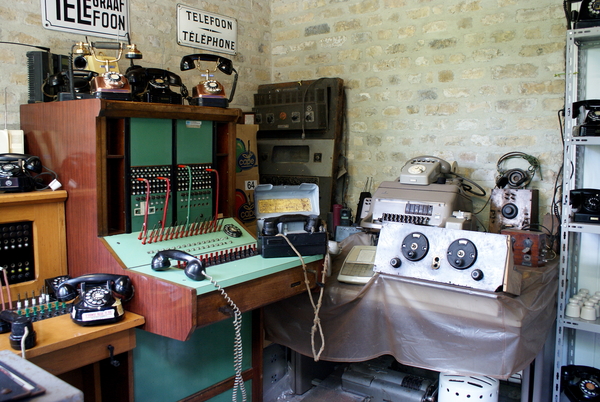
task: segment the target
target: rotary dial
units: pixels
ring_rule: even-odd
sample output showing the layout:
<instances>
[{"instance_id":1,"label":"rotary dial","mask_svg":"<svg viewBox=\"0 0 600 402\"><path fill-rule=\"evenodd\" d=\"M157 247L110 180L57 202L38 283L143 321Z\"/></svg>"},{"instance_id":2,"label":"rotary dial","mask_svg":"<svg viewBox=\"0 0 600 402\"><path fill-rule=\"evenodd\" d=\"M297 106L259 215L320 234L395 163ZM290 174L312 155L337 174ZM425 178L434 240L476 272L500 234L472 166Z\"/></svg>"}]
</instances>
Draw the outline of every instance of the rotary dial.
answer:
<instances>
[{"instance_id":1,"label":"rotary dial","mask_svg":"<svg viewBox=\"0 0 600 402\"><path fill-rule=\"evenodd\" d=\"M418 174L422 173L426 171L426 167L423 165L417 164L419 165L414 165L409 167L407 171L411 174Z\"/></svg>"}]
</instances>

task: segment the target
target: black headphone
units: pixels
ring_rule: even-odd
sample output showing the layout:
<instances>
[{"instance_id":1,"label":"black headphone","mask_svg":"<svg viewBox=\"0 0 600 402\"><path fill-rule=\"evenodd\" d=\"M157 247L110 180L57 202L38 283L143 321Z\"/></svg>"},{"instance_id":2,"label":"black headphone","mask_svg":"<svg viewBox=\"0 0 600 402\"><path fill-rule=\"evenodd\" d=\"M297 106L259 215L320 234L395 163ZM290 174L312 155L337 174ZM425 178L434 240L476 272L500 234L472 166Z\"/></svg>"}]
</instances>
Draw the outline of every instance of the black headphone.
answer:
<instances>
[{"instance_id":1,"label":"black headphone","mask_svg":"<svg viewBox=\"0 0 600 402\"><path fill-rule=\"evenodd\" d=\"M541 166L538 159L530 155L520 152L509 152L502 156L497 163L497 170L499 174L496 180L496 188L503 188L507 186L510 188L525 188L532 180L535 175L536 170L540 170L540 177L543 179L541 171ZM526 171L518 168L507 169L502 166L505 161L515 158L521 158L526 160L530 164Z\"/></svg>"}]
</instances>

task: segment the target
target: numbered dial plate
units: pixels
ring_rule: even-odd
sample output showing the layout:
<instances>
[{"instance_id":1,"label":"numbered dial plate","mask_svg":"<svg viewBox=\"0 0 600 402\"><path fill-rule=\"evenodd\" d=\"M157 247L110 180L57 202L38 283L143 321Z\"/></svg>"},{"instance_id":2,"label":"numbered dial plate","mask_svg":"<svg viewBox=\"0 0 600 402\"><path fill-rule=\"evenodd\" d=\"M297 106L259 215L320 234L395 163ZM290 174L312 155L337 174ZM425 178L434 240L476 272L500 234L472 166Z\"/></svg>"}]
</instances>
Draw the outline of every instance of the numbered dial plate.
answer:
<instances>
[{"instance_id":1,"label":"numbered dial plate","mask_svg":"<svg viewBox=\"0 0 600 402\"><path fill-rule=\"evenodd\" d=\"M422 259L427 255L429 248L429 243L427 237L421 233L417 232L413 232L406 236L403 241L401 247L402 253L407 260L412 261L418 261Z\"/></svg>"},{"instance_id":2,"label":"numbered dial plate","mask_svg":"<svg viewBox=\"0 0 600 402\"><path fill-rule=\"evenodd\" d=\"M426 171L427 170L425 166L423 165L418 164L416 165L411 166L408 168L408 172L411 174L420 174Z\"/></svg>"},{"instance_id":3,"label":"numbered dial plate","mask_svg":"<svg viewBox=\"0 0 600 402\"><path fill-rule=\"evenodd\" d=\"M223 229L224 233L229 236L235 238L241 237L242 233L241 229L236 226L232 224L226 224Z\"/></svg>"},{"instance_id":4,"label":"numbered dial plate","mask_svg":"<svg viewBox=\"0 0 600 402\"><path fill-rule=\"evenodd\" d=\"M107 288L97 287L85 292L84 299L85 304L92 307L100 307L111 304L112 293Z\"/></svg>"},{"instance_id":5,"label":"numbered dial plate","mask_svg":"<svg viewBox=\"0 0 600 402\"><path fill-rule=\"evenodd\" d=\"M473 265L477 259L477 249L472 241L462 238L464 239L458 239L452 242L448 248L447 253L447 258L450 265L459 270L467 269Z\"/></svg>"},{"instance_id":6,"label":"numbered dial plate","mask_svg":"<svg viewBox=\"0 0 600 402\"><path fill-rule=\"evenodd\" d=\"M217 81L213 80L208 80L210 81L205 81L203 84L205 90L210 93L217 94L221 92L222 91L221 87Z\"/></svg>"}]
</instances>

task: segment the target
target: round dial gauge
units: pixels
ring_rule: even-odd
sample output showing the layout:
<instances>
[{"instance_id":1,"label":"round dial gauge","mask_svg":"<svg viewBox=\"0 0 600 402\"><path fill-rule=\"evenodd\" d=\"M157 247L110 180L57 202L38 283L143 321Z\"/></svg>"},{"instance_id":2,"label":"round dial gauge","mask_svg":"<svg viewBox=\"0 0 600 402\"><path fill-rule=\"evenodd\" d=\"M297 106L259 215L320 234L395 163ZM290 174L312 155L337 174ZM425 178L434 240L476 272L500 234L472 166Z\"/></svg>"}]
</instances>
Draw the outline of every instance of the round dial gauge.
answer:
<instances>
[{"instance_id":1,"label":"round dial gauge","mask_svg":"<svg viewBox=\"0 0 600 402\"><path fill-rule=\"evenodd\" d=\"M418 174L422 173L426 171L426 167L423 165L417 164L419 165L414 165L409 167L407 171L411 174Z\"/></svg>"}]
</instances>

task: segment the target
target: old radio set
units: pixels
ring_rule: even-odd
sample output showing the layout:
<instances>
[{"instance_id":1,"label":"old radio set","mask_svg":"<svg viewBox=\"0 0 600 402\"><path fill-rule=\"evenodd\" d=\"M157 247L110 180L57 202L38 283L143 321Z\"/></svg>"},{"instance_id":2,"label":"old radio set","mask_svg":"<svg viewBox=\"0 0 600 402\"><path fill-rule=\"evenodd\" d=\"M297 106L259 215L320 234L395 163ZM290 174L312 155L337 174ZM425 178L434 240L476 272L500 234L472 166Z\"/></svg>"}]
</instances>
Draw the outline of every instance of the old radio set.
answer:
<instances>
[{"instance_id":1,"label":"old radio set","mask_svg":"<svg viewBox=\"0 0 600 402\"><path fill-rule=\"evenodd\" d=\"M302 183L312 183L318 185L320 190L320 210L324 213L331 211L338 186L339 159L341 151L344 95L343 80L339 78L321 78L317 80L260 85L254 97L254 111L255 122L259 127L257 134L257 148L258 152L260 183L276 185L298 185Z\"/></svg>"},{"instance_id":2,"label":"old radio set","mask_svg":"<svg viewBox=\"0 0 600 402\"><path fill-rule=\"evenodd\" d=\"M434 282L492 292L499 291L519 295L521 290L521 275L514 267L510 236L506 235L429 226L418 226L411 224L392 222L385 222L381 230L375 259L374 272L414 279L419 281Z\"/></svg>"},{"instance_id":3,"label":"old radio set","mask_svg":"<svg viewBox=\"0 0 600 402\"><path fill-rule=\"evenodd\" d=\"M297 256L296 252L288 242L288 240L301 255L308 255L327 254L328 236L319 215L319 187L312 183L304 183L297 186L274 186L270 184L260 184L255 189L255 200L257 223L257 250L264 258Z\"/></svg>"}]
</instances>

